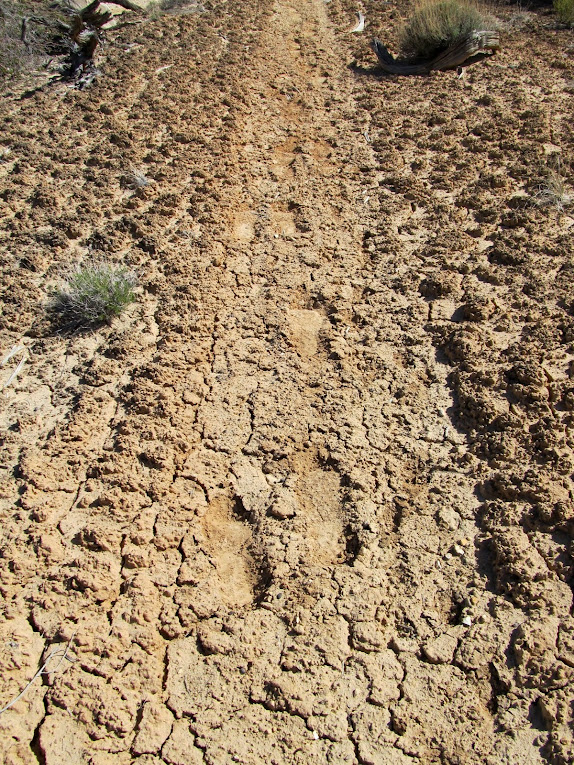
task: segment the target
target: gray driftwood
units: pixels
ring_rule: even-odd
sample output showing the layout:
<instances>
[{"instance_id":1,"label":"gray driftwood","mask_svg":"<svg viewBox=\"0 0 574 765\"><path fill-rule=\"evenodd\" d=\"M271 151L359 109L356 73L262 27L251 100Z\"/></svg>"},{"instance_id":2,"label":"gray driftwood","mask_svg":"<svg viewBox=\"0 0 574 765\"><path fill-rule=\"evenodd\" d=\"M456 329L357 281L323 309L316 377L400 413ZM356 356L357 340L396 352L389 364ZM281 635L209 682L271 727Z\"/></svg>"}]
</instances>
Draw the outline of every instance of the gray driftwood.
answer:
<instances>
[{"instance_id":1,"label":"gray driftwood","mask_svg":"<svg viewBox=\"0 0 574 765\"><path fill-rule=\"evenodd\" d=\"M499 33L494 31L475 31L457 42L430 61L417 63L412 63L395 59L381 42L375 38L372 43L372 47L383 70L391 74L405 75L414 74L424 74L432 71L449 69L458 67L468 60L479 54L490 54L499 48Z\"/></svg>"}]
</instances>

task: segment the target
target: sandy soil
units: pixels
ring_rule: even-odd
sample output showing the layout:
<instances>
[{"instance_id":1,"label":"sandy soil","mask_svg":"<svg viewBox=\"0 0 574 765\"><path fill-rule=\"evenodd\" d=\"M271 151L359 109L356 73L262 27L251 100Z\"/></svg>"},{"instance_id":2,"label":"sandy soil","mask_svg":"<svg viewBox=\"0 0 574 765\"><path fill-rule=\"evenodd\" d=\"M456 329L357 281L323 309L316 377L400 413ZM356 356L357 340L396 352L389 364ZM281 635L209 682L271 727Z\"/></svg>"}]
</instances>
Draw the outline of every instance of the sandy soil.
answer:
<instances>
[{"instance_id":1,"label":"sandy soil","mask_svg":"<svg viewBox=\"0 0 574 765\"><path fill-rule=\"evenodd\" d=\"M572 607L574 508L574 325L572 212L532 204L552 166L572 182L574 37L555 26L551 15L498 8L504 39L500 53L463 71L400 79L374 76L368 42L373 33L392 45L407 4L365 1L366 32L350 35L357 7L349 0L230 0L204 4L204 12L157 19L115 32L99 60L103 75L84 92L59 84L24 92L15 84L0 103L1 353L23 346L1 369L3 384L25 362L1 395L0 707L16 697L48 658L46 670L0 718L0 759L8 765L184 765L358 763L362 765L451 764L526 765L573 762L574 630ZM43 311L48 292L66 265L91 256L128 264L140 277L139 301L109 328L71 336L54 330ZM123 183L131 168L145 173L152 183L134 192Z\"/></svg>"}]
</instances>

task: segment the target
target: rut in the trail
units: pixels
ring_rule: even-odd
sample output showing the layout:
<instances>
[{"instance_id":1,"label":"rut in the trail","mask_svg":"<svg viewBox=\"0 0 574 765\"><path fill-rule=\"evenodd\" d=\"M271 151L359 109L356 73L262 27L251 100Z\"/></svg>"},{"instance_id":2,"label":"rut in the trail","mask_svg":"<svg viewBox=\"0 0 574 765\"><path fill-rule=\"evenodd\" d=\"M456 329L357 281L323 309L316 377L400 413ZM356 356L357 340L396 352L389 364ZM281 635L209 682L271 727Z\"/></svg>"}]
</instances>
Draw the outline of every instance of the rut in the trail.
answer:
<instances>
[{"instance_id":1,"label":"rut in the trail","mask_svg":"<svg viewBox=\"0 0 574 765\"><path fill-rule=\"evenodd\" d=\"M232 756L254 762L367 761L374 756L399 763L403 749L425 756L429 729L435 730L443 748L456 753L461 729L481 753L490 747L487 709L457 668L443 666L465 630L458 616L473 575L458 565L444 573L436 564L455 539L473 535L471 493L461 472L451 470L450 453L458 448L450 435L444 374L422 329L427 305L396 299L363 248L364 231L376 214L377 169L361 125L355 123L350 78L338 59L322 3L277 3L259 40L250 77L230 77L235 106L231 150L222 157L227 185L222 188L206 245L216 266L200 286L205 337L213 339L196 416L202 439L185 463L180 475L202 486L200 518L184 538L184 562L178 574L178 619L192 635L173 640L167 650L167 704L182 722L176 729L217 762ZM447 653L438 669L414 657L413 635ZM443 541L437 538L435 516L438 510L457 519ZM403 332L415 332L420 345L405 354ZM402 737L414 703L420 723ZM197 558L199 546L212 568L206 572ZM455 511L442 506L461 496ZM439 687L432 691L433 676L440 675Z\"/></svg>"}]
</instances>

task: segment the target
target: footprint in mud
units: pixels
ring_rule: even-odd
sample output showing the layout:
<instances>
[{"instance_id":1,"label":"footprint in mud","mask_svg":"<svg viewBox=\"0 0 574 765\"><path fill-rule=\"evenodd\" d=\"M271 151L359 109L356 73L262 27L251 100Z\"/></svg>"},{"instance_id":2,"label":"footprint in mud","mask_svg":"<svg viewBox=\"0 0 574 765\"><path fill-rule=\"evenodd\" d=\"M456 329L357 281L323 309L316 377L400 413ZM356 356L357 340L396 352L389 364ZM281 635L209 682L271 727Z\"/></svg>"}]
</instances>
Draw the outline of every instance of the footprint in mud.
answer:
<instances>
[{"instance_id":1,"label":"footprint in mud","mask_svg":"<svg viewBox=\"0 0 574 765\"><path fill-rule=\"evenodd\" d=\"M310 360L314 358L318 349L320 331L324 323L324 318L322 314L316 311L310 310L291 310L287 312L288 335L291 343L300 356Z\"/></svg>"},{"instance_id":2,"label":"footprint in mud","mask_svg":"<svg viewBox=\"0 0 574 765\"><path fill-rule=\"evenodd\" d=\"M200 532L193 532L193 537L209 560L207 575L198 582L198 586L207 596L229 607L249 605L254 599L254 589L256 582L255 565L249 550L252 539L252 534L249 525L235 517L231 498L221 496L212 499L200 521ZM180 573L180 581L185 575L184 566L196 567L198 560L196 543L193 551L186 549L187 545L184 540L184 549L186 559Z\"/></svg>"},{"instance_id":3,"label":"footprint in mud","mask_svg":"<svg viewBox=\"0 0 574 765\"><path fill-rule=\"evenodd\" d=\"M344 557L343 526L341 517L340 498L340 478L335 472L316 469L299 478L296 489L300 510L300 517L303 521L306 540L309 552L307 561L312 565L327 566L340 562Z\"/></svg>"},{"instance_id":4,"label":"footprint in mud","mask_svg":"<svg viewBox=\"0 0 574 765\"><path fill-rule=\"evenodd\" d=\"M257 219L256 213L250 210L246 210L235 213L230 221L230 240L238 242L249 242L253 240L255 236L255 226Z\"/></svg>"}]
</instances>

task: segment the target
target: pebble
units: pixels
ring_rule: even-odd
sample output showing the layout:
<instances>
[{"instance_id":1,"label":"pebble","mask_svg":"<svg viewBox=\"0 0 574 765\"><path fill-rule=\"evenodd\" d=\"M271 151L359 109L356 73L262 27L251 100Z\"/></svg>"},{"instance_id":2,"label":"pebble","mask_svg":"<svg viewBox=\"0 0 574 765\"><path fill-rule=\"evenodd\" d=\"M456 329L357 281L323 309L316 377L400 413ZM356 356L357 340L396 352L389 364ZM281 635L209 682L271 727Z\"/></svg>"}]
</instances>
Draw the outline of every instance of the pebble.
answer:
<instances>
[{"instance_id":1,"label":"pebble","mask_svg":"<svg viewBox=\"0 0 574 765\"><path fill-rule=\"evenodd\" d=\"M317 731L313 731L312 733L314 741L319 739L319 735L318 735Z\"/></svg>"},{"instance_id":2,"label":"pebble","mask_svg":"<svg viewBox=\"0 0 574 765\"><path fill-rule=\"evenodd\" d=\"M462 556L463 555L465 551L464 550L460 545L456 544L454 544L452 550L453 548L454 553L460 556Z\"/></svg>"},{"instance_id":3,"label":"pebble","mask_svg":"<svg viewBox=\"0 0 574 765\"><path fill-rule=\"evenodd\" d=\"M461 519L459 514L450 507L441 507L438 512L437 516L440 523L448 528L453 531L454 531L459 527Z\"/></svg>"},{"instance_id":4,"label":"pebble","mask_svg":"<svg viewBox=\"0 0 574 765\"><path fill-rule=\"evenodd\" d=\"M462 625L466 626L467 627L471 626L472 622L472 620L470 616L465 616L462 621Z\"/></svg>"},{"instance_id":5,"label":"pebble","mask_svg":"<svg viewBox=\"0 0 574 765\"><path fill-rule=\"evenodd\" d=\"M453 659L458 643L457 639L453 635L443 634L427 643L423 648L423 652L428 661L433 664L443 664L450 663Z\"/></svg>"}]
</instances>

